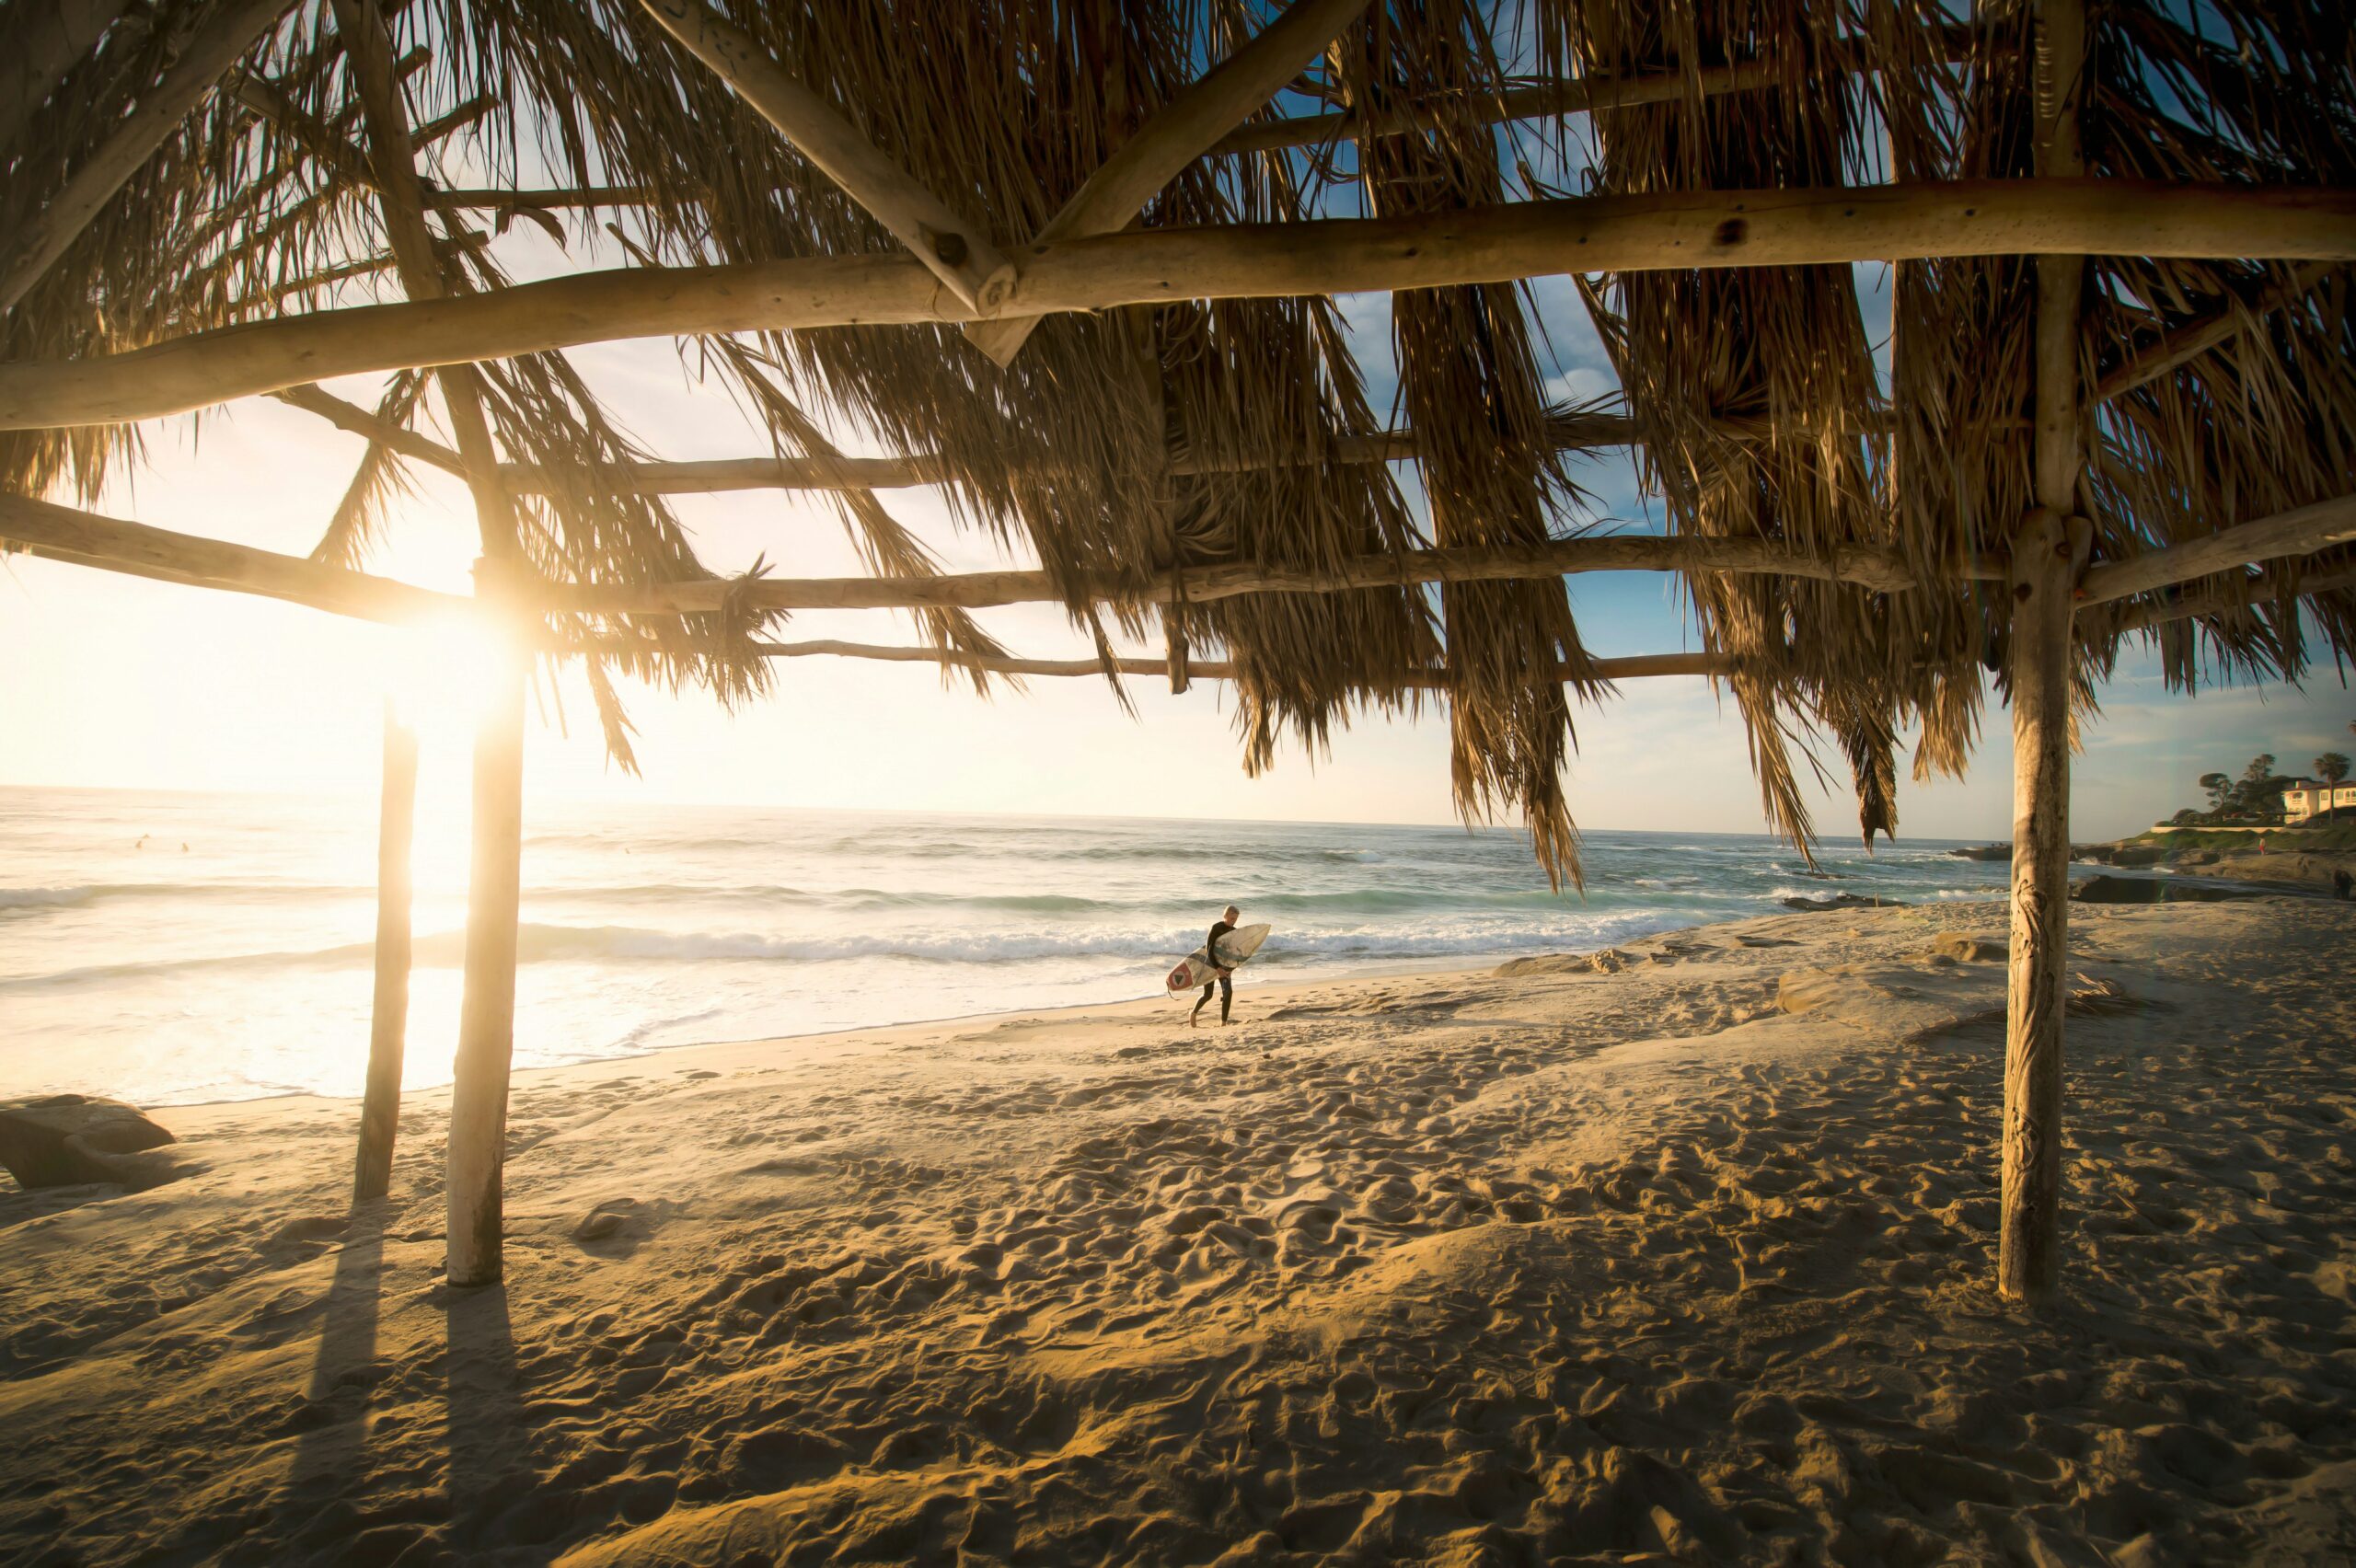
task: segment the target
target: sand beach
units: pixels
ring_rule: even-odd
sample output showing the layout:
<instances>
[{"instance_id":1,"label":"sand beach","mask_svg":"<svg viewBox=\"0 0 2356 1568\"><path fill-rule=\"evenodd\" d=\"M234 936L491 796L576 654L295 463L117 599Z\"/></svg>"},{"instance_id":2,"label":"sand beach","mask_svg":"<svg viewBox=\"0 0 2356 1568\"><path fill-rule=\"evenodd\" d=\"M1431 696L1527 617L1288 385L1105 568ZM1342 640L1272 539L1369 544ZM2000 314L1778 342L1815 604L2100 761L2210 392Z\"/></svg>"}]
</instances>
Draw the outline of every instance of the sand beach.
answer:
<instances>
[{"instance_id":1,"label":"sand beach","mask_svg":"<svg viewBox=\"0 0 2356 1568\"><path fill-rule=\"evenodd\" d=\"M2356 1548L2356 1004L2345 982L2350 906L2279 895L2217 905L2081 908L2073 917L2063 1291L2041 1310L2003 1303L1992 1287L2004 942L2001 904L1800 914L1721 925L1489 970L1241 989L1236 1027L1194 1031L1163 1001L993 1017L803 1041L790 1070L760 1042L519 1074L509 1136L507 1282L461 1292L441 1282L445 1094L409 1098L390 1200L348 1205L354 1103L300 1098L164 1111L183 1175L149 1190L0 1191L0 1557L30 1562L2343 1562Z\"/></svg>"}]
</instances>

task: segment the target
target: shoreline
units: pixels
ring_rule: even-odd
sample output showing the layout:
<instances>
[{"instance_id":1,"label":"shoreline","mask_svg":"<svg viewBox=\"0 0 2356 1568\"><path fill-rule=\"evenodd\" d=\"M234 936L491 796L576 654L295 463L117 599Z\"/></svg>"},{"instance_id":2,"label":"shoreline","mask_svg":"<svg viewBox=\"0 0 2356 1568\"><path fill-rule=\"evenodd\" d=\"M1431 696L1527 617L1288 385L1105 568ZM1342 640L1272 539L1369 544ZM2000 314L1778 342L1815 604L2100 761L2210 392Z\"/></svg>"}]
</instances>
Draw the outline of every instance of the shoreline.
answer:
<instances>
[{"instance_id":1,"label":"shoreline","mask_svg":"<svg viewBox=\"0 0 2356 1568\"><path fill-rule=\"evenodd\" d=\"M651 1046L614 1055L514 1069L514 1080L678 1056L679 1053L733 1051L994 1021L1016 1016L1064 1017L1110 1009L1138 1009L1172 999L1165 994L1034 1008L999 1009L786 1034L759 1035ZM1450 959L1434 961L1435 966L1388 963L1368 970L1339 970L1318 977L1236 986L1238 1007L1245 996L1279 997L1293 991L1345 982L1376 982L1405 978L1472 976L1491 974L1498 965L1524 959L1565 956L1561 953L1502 952L1466 965ZM357 1104L363 1097L290 1090L240 1098L153 1103L128 1100L144 1110L172 1114L299 1100L323 1105ZM1620 943L1639 942L1779 916L1761 915L1649 932L1620 939ZM448 1094L451 1085L445 1082L402 1091L404 1106L413 1098Z\"/></svg>"},{"instance_id":2,"label":"shoreline","mask_svg":"<svg viewBox=\"0 0 2356 1568\"><path fill-rule=\"evenodd\" d=\"M667 1063L704 1052L738 1066L745 1055L770 1048L872 1038L877 1045L907 1033L1003 1023L1020 1019L1062 1023L1081 1022L1095 1017L1126 1018L1158 1005L1183 1005L1166 994L1039 1008L1013 1008L790 1034L754 1036L654 1046L625 1054L514 1069L511 1084L558 1082L566 1077L658 1061ZM1499 965L1524 958L1585 955L1508 953L1471 964L1433 968L1400 964L1247 986L1239 980L1235 997L1240 1010L1247 995L1280 1005L1295 994L1338 984L1383 982L1404 979L1467 979L1492 974ZM321 1107L358 1106L363 1097L292 1090L251 1097L140 1106L155 1115L177 1117L193 1113L200 1122L237 1108L284 1104ZM435 1099L446 1103L451 1083L403 1090L401 1102L405 1112L415 1101ZM1742 922L1731 921L1680 928L1623 940L1628 942L1648 941Z\"/></svg>"}]
</instances>

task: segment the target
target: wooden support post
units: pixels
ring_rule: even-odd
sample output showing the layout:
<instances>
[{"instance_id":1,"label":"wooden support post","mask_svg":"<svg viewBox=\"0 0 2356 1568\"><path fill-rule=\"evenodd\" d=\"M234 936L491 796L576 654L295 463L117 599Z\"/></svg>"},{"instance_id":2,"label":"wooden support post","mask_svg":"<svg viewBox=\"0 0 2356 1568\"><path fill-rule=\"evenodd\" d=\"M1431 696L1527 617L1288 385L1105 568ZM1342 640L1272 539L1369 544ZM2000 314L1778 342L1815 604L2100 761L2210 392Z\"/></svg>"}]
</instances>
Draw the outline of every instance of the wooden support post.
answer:
<instances>
[{"instance_id":1,"label":"wooden support post","mask_svg":"<svg viewBox=\"0 0 2356 1568\"><path fill-rule=\"evenodd\" d=\"M447 1227L445 1276L454 1286L489 1286L502 1278L502 1173L519 911L525 658L520 637L515 664L483 672L491 704L476 743L468 917L446 1169ZM428 224L388 37L378 0L332 0L338 27L355 74L371 164L404 289L413 303L443 299L449 292ZM439 379L456 444L475 503L483 556L477 565L476 600L495 629L519 629L529 621L514 502L502 481L482 404L481 379L470 363L444 368Z\"/></svg>"},{"instance_id":2,"label":"wooden support post","mask_svg":"<svg viewBox=\"0 0 2356 1568\"><path fill-rule=\"evenodd\" d=\"M1171 695L1184 695L1191 686L1190 648L1185 626L1183 601L1174 601L1163 610L1166 652L1166 666Z\"/></svg>"},{"instance_id":3,"label":"wooden support post","mask_svg":"<svg viewBox=\"0 0 2356 1568\"><path fill-rule=\"evenodd\" d=\"M2035 1301L2053 1287L2057 1265L2064 999L2069 872L2070 686L2073 633L2071 532L2061 514L2040 507L2016 539L2013 560L2010 681L2014 739L2014 807L1999 1286L2005 1296Z\"/></svg>"},{"instance_id":4,"label":"wooden support post","mask_svg":"<svg viewBox=\"0 0 2356 1568\"><path fill-rule=\"evenodd\" d=\"M2084 462L2080 368L2085 257L2050 254L2037 257L2034 386L2036 505L2016 538L2011 570L2010 684L2014 727L2015 800L1998 1284L2004 1297L2034 1302L2050 1294L2058 1275L2064 1001L2068 904L2070 698L2075 550L2071 528ZM2079 122L2087 30L2082 0L2041 0L2037 17L2037 173L2076 177L2085 170Z\"/></svg>"},{"instance_id":5,"label":"wooden support post","mask_svg":"<svg viewBox=\"0 0 2356 1568\"><path fill-rule=\"evenodd\" d=\"M493 699L477 736L473 765L470 876L460 1020L446 1159L447 1219L445 1277L455 1286L499 1284L503 1273L503 1157L512 1052L520 901L525 690L519 649L516 667L485 673ZM497 606L512 605L514 584L500 564L487 558L477 565L477 596Z\"/></svg>"},{"instance_id":6,"label":"wooden support post","mask_svg":"<svg viewBox=\"0 0 2356 1568\"><path fill-rule=\"evenodd\" d=\"M370 1049L361 1121L353 1195L356 1203L382 1197L387 1193L399 1109L411 963L412 836L418 758L418 739L388 698L385 703L374 986Z\"/></svg>"}]
</instances>

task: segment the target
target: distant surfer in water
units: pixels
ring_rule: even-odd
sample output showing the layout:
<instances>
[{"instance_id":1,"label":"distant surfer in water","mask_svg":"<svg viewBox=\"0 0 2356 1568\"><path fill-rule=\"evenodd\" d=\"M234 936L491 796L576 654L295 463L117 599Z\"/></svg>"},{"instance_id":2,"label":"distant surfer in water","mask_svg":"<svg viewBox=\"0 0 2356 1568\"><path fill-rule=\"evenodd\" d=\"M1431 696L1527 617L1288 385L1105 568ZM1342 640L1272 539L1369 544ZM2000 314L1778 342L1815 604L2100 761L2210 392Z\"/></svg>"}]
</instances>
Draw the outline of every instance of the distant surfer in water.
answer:
<instances>
[{"instance_id":1,"label":"distant surfer in water","mask_svg":"<svg viewBox=\"0 0 2356 1568\"><path fill-rule=\"evenodd\" d=\"M1219 994L1221 1009L1221 1025L1231 1023L1232 969L1218 964L1218 942L1236 928L1235 923L1241 914L1239 906L1230 905L1224 910L1222 918L1211 927L1205 949L1217 971L1217 980L1206 984L1190 1016L1190 1027L1198 1026L1200 1012L1216 987Z\"/></svg>"}]
</instances>

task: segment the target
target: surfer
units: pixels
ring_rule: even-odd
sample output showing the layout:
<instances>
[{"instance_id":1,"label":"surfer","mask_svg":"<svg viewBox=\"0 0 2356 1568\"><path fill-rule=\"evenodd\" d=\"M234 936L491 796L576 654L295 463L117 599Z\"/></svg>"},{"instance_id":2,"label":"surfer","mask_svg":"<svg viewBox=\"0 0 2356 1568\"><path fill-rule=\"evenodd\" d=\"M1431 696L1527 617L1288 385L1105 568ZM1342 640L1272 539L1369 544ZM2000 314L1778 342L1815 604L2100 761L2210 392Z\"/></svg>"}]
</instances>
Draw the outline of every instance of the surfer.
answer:
<instances>
[{"instance_id":1,"label":"surfer","mask_svg":"<svg viewBox=\"0 0 2356 1568\"><path fill-rule=\"evenodd\" d=\"M1216 988L1220 996L1222 1026L1231 1022L1232 969L1218 963L1218 942L1236 928L1235 924L1241 913L1239 906L1230 905L1224 911L1222 918L1211 926L1205 950L1216 970L1216 979L1205 985L1190 1016L1190 1027L1198 1026L1199 1014Z\"/></svg>"}]
</instances>

